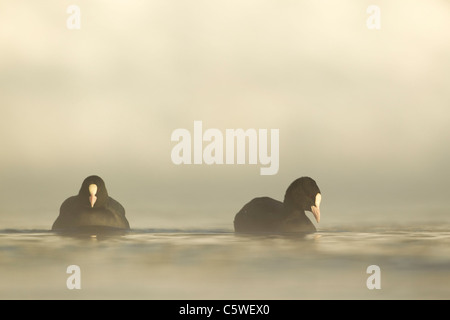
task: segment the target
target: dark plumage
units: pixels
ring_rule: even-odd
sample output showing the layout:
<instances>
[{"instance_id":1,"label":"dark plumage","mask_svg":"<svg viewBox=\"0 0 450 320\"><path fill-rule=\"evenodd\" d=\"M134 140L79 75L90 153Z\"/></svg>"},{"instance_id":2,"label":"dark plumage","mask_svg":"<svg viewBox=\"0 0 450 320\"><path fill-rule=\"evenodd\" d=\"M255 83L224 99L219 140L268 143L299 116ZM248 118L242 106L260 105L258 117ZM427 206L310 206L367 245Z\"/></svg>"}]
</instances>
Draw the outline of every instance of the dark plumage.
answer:
<instances>
[{"instance_id":1,"label":"dark plumage","mask_svg":"<svg viewBox=\"0 0 450 320\"><path fill-rule=\"evenodd\" d=\"M316 228L306 215L305 210L313 213L317 221L320 222L320 209L321 193L315 181L308 177L303 177L294 181L288 188L285 195L284 202L281 202L268 197L255 198L246 204L236 215L234 221L234 227L236 232L315 232Z\"/></svg>"},{"instance_id":2,"label":"dark plumage","mask_svg":"<svg viewBox=\"0 0 450 320\"><path fill-rule=\"evenodd\" d=\"M95 228L128 229L131 228L125 216L125 209L121 204L109 196L103 180L97 176L89 176L83 182L78 195L70 197L63 202L60 209L60 213L53 225L52 230L71 230Z\"/></svg>"}]
</instances>

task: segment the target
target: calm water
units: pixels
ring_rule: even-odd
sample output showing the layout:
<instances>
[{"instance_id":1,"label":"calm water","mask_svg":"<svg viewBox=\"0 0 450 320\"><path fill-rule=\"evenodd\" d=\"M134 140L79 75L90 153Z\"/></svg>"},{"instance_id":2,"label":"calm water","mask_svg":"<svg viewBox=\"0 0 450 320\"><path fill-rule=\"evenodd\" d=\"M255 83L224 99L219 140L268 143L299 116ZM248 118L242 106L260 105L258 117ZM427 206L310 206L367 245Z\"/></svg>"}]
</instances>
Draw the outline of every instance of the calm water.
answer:
<instances>
[{"instance_id":1,"label":"calm water","mask_svg":"<svg viewBox=\"0 0 450 320\"><path fill-rule=\"evenodd\" d=\"M122 235L74 237L59 235L46 230L0 230L0 299L7 299L450 299L450 225L434 225L425 227L338 227L305 236L281 235L238 235L228 230L167 230L138 229ZM366 270L369 265L379 265L381 289L368 290L366 283L368 276ZM81 271L80 276L81 289L68 290L66 282L70 274L66 273L68 265L78 265Z\"/></svg>"}]
</instances>

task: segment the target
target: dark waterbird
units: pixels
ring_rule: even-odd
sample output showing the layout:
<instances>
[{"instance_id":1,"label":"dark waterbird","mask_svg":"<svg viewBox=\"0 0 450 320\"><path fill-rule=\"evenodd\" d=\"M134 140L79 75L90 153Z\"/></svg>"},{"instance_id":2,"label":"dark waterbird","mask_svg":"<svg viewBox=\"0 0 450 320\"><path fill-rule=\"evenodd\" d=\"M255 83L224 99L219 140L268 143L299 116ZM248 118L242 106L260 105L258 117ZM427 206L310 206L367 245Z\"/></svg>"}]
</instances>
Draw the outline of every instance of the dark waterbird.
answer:
<instances>
[{"instance_id":1,"label":"dark waterbird","mask_svg":"<svg viewBox=\"0 0 450 320\"><path fill-rule=\"evenodd\" d=\"M318 224L320 220L320 211L321 193L316 183L312 178L306 177L302 177L291 183L286 192L283 203L268 197L264 197L256 198L247 203L236 215L234 221L234 227L236 232L246 232L250 233L259 232L299 232L306 233L315 232L316 228L306 215L305 211L312 212Z\"/></svg>"},{"instance_id":2,"label":"dark waterbird","mask_svg":"<svg viewBox=\"0 0 450 320\"><path fill-rule=\"evenodd\" d=\"M120 203L109 196L104 181L99 177L94 175L86 178L83 182L78 195L70 197L63 202L60 208L60 214L52 226L52 230L59 231L78 231L101 230L126 230L130 229L129 223L125 216L125 209Z\"/></svg>"}]
</instances>

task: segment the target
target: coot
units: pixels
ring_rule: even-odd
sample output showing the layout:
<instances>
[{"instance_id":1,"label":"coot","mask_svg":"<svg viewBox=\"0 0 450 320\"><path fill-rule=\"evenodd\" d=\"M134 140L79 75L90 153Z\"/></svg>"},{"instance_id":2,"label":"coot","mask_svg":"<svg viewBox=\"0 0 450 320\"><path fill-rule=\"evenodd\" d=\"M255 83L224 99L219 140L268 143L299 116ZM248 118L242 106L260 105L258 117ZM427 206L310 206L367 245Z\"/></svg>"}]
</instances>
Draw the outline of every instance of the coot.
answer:
<instances>
[{"instance_id":1,"label":"coot","mask_svg":"<svg viewBox=\"0 0 450 320\"><path fill-rule=\"evenodd\" d=\"M256 198L247 203L236 215L234 221L234 227L236 232L299 232L306 233L315 232L316 228L306 215L304 210L312 212L318 224L320 220L320 210L321 194L319 188L314 180L309 177L301 177L293 182L287 189L283 202L278 201L268 197L264 197Z\"/></svg>"},{"instance_id":2,"label":"coot","mask_svg":"<svg viewBox=\"0 0 450 320\"><path fill-rule=\"evenodd\" d=\"M86 178L83 182L78 195L70 197L63 202L60 208L60 214L52 226L52 230L82 230L102 228L109 229L120 229L118 230L130 229L129 223L125 216L125 209L119 202L108 196L108 193L104 181L98 176L93 175Z\"/></svg>"}]
</instances>

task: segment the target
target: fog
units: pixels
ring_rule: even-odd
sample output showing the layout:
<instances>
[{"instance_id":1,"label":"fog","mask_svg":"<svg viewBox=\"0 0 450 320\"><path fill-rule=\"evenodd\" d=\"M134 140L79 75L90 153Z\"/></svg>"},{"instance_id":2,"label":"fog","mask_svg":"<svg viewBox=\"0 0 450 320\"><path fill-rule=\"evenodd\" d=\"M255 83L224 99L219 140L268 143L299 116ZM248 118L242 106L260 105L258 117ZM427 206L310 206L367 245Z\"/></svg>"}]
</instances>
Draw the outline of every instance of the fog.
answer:
<instances>
[{"instance_id":1,"label":"fog","mask_svg":"<svg viewBox=\"0 0 450 320\"><path fill-rule=\"evenodd\" d=\"M438 222L449 218L450 61L450 2L441 0L347 1L272 1L265 0L199 1L99 1L75 0L70 3L80 7L80 30L70 30L66 27L68 2L0 0L0 228L50 228L64 199L77 193L85 176L97 174L105 180L110 195L123 204L132 228L231 228L234 215L250 198L265 195L281 200L288 185L299 176L312 176L322 190L321 226L345 223L388 222L406 224L418 221ZM171 159L173 131L181 127L193 132L194 121L202 121L204 129L279 129L279 170L276 175L260 176L260 165L175 165ZM365 24L369 16L365 9L374 3L381 8L381 30L369 30Z\"/></svg>"}]
</instances>

